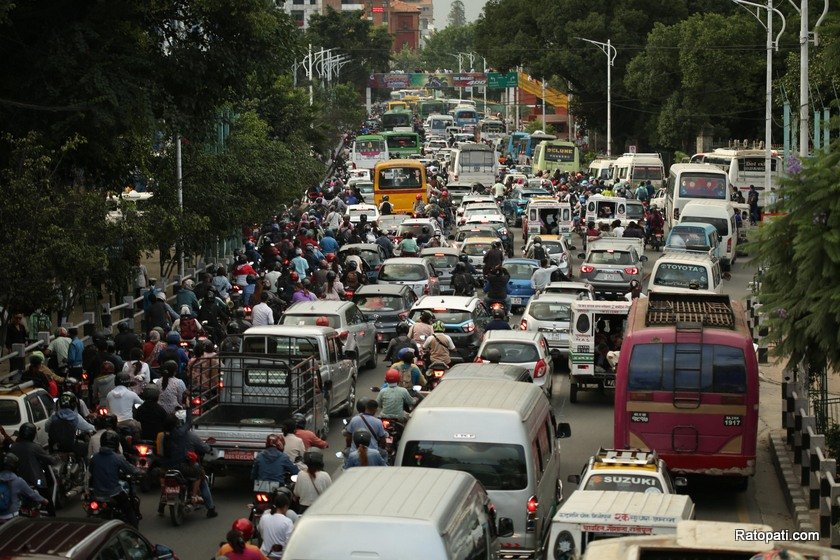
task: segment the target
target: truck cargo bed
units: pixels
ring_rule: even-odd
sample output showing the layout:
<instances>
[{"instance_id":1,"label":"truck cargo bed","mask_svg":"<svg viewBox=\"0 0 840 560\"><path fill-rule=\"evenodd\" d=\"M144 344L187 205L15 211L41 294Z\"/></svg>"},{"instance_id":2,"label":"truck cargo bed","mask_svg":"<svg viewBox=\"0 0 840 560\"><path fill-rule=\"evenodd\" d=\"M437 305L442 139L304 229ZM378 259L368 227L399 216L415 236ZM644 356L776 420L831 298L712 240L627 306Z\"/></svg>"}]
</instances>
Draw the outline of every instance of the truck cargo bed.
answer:
<instances>
[{"instance_id":1,"label":"truck cargo bed","mask_svg":"<svg viewBox=\"0 0 840 560\"><path fill-rule=\"evenodd\" d=\"M208 428L214 426L236 426L247 427L274 426L280 427L281 423L292 415L295 411L288 407L281 406L259 405L250 406L238 405L218 405L193 420L193 424L198 428Z\"/></svg>"}]
</instances>

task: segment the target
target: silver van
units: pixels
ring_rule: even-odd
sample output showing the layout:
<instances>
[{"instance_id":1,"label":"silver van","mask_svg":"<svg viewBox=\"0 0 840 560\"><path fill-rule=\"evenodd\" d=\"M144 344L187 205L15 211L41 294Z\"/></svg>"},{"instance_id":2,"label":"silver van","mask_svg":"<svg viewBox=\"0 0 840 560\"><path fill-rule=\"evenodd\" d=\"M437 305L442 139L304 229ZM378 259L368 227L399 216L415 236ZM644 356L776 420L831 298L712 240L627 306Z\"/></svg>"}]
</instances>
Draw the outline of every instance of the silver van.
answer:
<instances>
[{"instance_id":1,"label":"silver van","mask_svg":"<svg viewBox=\"0 0 840 560\"><path fill-rule=\"evenodd\" d=\"M551 519L557 504L562 498L562 485L559 480L559 446L556 439L570 436L569 424L556 425L549 401L539 387L533 384L502 380L472 379L451 379L443 382L417 406L405 428L397 454L396 465L464 471L476 477L486 490L501 517L512 518L514 527L513 535L501 539L502 556L515 553L515 558L536 558L544 548L549 535Z\"/></svg>"},{"instance_id":2,"label":"silver van","mask_svg":"<svg viewBox=\"0 0 840 560\"><path fill-rule=\"evenodd\" d=\"M368 467L348 469L326 490L298 521L283 555L284 560L344 560L367 559L407 560L424 559L471 560L496 560L498 556L498 536L513 533L512 520L500 518L496 527L495 511L484 489L470 474L453 470L388 467Z\"/></svg>"}]
</instances>

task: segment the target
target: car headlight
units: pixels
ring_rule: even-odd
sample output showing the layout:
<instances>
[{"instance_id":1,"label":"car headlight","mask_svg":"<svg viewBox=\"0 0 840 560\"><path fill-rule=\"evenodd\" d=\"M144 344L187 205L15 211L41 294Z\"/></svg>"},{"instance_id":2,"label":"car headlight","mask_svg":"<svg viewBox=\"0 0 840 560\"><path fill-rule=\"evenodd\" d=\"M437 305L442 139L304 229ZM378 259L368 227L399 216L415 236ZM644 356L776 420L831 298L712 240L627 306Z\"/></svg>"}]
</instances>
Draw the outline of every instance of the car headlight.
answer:
<instances>
[{"instance_id":1,"label":"car headlight","mask_svg":"<svg viewBox=\"0 0 840 560\"><path fill-rule=\"evenodd\" d=\"M567 531L561 531L556 540L554 546L554 560L570 560L575 558L575 544L574 539L571 533Z\"/></svg>"}]
</instances>

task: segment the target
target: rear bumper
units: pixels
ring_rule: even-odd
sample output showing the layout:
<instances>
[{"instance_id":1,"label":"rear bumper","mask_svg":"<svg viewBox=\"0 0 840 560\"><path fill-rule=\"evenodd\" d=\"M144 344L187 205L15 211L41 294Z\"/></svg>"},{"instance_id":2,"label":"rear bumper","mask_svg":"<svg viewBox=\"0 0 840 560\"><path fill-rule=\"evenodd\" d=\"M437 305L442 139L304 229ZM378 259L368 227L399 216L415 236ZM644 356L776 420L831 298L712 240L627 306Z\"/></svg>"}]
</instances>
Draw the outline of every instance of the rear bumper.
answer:
<instances>
[{"instance_id":1,"label":"rear bumper","mask_svg":"<svg viewBox=\"0 0 840 560\"><path fill-rule=\"evenodd\" d=\"M532 550L516 549L501 549L498 558L501 560L511 560L515 559L518 560L522 559L529 560L536 558L536 552Z\"/></svg>"},{"instance_id":2,"label":"rear bumper","mask_svg":"<svg viewBox=\"0 0 840 560\"><path fill-rule=\"evenodd\" d=\"M755 474L755 456L736 456L717 454L703 455L671 453L660 453L660 457L665 460L671 472L682 474L692 474L712 476L751 476Z\"/></svg>"}]
</instances>

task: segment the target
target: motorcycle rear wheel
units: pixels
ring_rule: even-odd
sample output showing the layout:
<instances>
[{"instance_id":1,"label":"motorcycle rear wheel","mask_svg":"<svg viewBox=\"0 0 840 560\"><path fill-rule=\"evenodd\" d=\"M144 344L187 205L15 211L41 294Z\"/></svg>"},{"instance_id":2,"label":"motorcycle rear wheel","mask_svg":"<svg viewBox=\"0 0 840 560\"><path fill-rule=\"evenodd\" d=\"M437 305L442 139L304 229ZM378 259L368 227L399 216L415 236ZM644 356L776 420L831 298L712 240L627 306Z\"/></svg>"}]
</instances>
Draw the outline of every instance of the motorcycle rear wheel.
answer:
<instances>
[{"instance_id":1,"label":"motorcycle rear wheel","mask_svg":"<svg viewBox=\"0 0 840 560\"><path fill-rule=\"evenodd\" d=\"M178 504L174 505L170 505L169 508L170 516L173 526L178 526L182 525L184 516L184 510L182 504Z\"/></svg>"}]
</instances>

